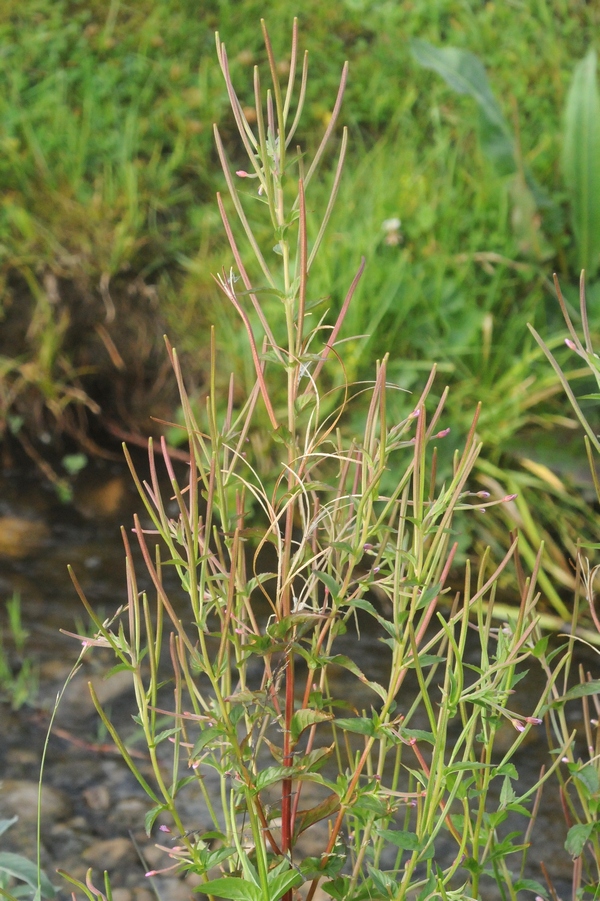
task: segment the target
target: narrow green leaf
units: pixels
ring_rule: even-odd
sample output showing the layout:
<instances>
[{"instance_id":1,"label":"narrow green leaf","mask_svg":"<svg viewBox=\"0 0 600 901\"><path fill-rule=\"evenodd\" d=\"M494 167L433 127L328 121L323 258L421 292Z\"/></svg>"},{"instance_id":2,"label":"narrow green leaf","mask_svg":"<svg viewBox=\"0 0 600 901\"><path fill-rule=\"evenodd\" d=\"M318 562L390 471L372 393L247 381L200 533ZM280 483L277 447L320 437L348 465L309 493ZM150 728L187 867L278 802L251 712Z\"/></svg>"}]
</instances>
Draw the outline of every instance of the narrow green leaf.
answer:
<instances>
[{"instance_id":1,"label":"narrow green leaf","mask_svg":"<svg viewBox=\"0 0 600 901\"><path fill-rule=\"evenodd\" d=\"M586 270L588 278L594 278L600 259L600 99L596 77L596 52L591 50L575 67L565 109L564 137L562 163L565 182L570 198L571 222L577 245L577 267Z\"/></svg>"},{"instance_id":2,"label":"narrow green leaf","mask_svg":"<svg viewBox=\"0 0 600 901\"><path fill-rule=\"evenodd\" d=\"M173 736L181 731L181 727L174 727L162 731L155 736L154 741L152 747L156 747L159 743L163 741L169 737Z\"/></svg>"},{"instance_id":3,"label":"narrow green leaf","mask_svg":"<svg viewBox=\"0 0 600 901\"><path fill-rule=\"evenodd\" d=\"M331 575L325 572L317 570L313 570L313 575L323 583L328 589L334 599L338 599L341 589L339 585Z\"/></svg>"},{"instance_id":4,"label":"narrow green leaf","mask_svg":"<svg viewBox=\"0 0 600 901\"><path fill-rule=\"evenodd\" d=\"M576 686L566 692L563 696L552 702L551 707L558 707L567 701L595 694L600 692L600 680L593 680Z\"/></svg>"},{"instance_id":5,"label":"narrow green leaf","mask_svg":"<svg viewBox=\"0 0 600 901\"><path fill-rule=\"evenodd\" d=\"M163 804L159 804L148 811L145 816L144 823L145 831L147 836L150 836L154 823L157 817L162 811L166 810L166 806Z\"/></svg>"}]
</instances>

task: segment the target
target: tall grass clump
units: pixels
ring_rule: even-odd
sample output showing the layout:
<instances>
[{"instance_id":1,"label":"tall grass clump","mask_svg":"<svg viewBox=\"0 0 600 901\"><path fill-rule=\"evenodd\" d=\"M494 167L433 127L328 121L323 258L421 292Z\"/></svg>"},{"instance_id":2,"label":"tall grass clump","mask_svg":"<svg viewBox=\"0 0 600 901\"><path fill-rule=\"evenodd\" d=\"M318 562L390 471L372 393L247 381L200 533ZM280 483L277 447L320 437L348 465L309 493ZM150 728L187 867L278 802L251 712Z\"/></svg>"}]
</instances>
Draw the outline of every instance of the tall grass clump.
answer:
<instances>
[{"instance_id":1,"label":"tall grass clump","mask_svg":"<svg viewBox=\"0 0 600 901\"><path fill-rule=\"evenodd\" d=\"M216 198L234 261L216 280L242 321L254 368L254 386L241 398L232 378L225 408L218 405L214 335L210 390L203 410L192 408L176 351L167 346L179 388L190 466L181 478L165 444L149 448L149 478L144 480L127 458L146 511L133 528L151 590L140 589L129 534L124 530L128 603L103 623L78 589L97 632L85 645L112 648L118 666L130 671L151 773L140 768L92 691L99 715L151 802L145 825L164 834L164 868L199 875L199 890L211 898L275 901L292 898L300 888L308 901L321 889L333 899L484 898L491 879L506 897L544 888L522 874L542 784L559 766L569 739L534 785L521 786L513 758L541 717L556 678L536 619L538 556L531 579L522 578L520 604L502 629L492 626L498 578L516 556L516 539L496 568L485 552L476 567L467 566L456 592L454 514L471 509L479 517L491 503L486 492L470 490L470 478L480 450L476 432L479 411L444 483L437 478L437 444L448 436L443 420L446 391L432 404L433 372L405 419L390 419L387 397L399 387L388 378L388 356L381 358L370 381L353 385L345 378L342 327L363 267L358 268L333 327L316 317L310 275L336 197L348 138L335 132L347 75L346 67L322 141L310 159L295 144L308 79L307 58L299 59L296 24L286 85L263 24L271 84L265 95L258 67L254 72L256 124L250 125L232 83L226 46L217 38L218 57L239 136L235 151L248 159L231 167L218 128L214 133L230 199ZM311 195L326 147L336 142L339 156L330 197L315 226ZM533 708L521 710L512 695L525 670L543 657L548 676ZM275 445L277 478L267 483L261 478L259 427L267 420ZM359 639L363 632L380 640L381 653L375 673L364 663ZM347 440L341 426L364 397L368 403L362 431ZM271 224L272 242L259 245L252 224L262 216ZM266 313L275 299L284 313L281 334ZM526 837L504 827L509 815L526 822ZM91 900L102 893L88 885L72 880ZM189 822L190 797L197 815Z\"/></svg>"}]
</instances>

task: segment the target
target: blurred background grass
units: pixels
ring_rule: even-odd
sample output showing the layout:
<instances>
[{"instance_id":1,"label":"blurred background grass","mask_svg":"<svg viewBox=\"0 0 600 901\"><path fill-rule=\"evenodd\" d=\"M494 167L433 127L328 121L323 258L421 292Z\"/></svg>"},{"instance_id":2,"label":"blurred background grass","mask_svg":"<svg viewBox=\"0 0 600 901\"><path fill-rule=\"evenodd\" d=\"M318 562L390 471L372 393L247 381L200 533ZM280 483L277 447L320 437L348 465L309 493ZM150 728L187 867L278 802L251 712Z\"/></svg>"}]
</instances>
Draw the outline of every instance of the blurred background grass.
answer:
<instances>
[{"instance_id":1,"label":"blurred background grass","mask_svg":"<svg viewBox=\"0 0 600 901\"><path fill-rule=\"evenodd\" d=\"M0 426L6 463L22 448L56 477L62 458L76 450L111 454L107 432L152 432L149 416L177 418L161 336L165 331L182 353L192 390L201 398L205 379L209 326L216 323L223 382L233 369L241 397L250 383L252 369L236 317L217 292L211 275L231 263L214 196L225 187L213 143L212 122L218 123L234 167L242 159L214 51L215 29L227 43L233 79L252 117L252 67L266 62L258 20L264 16L284 75L294 13L300 20L301 48L310 51L308 97L299 140L312 147L327 123L344 59L350 60L350 78L341 118L350 128L350 150L334 216L311 276L312 297L332 319L364 254L368 263L345 328L345 337L364 335L346 345L348 378L369 378L375 359L390 350L390 374L401 387L418 391L434 361L439 364L438 395L447 382L453 386L444 420L458 440L468 427L477 401L484 403L479 430L486 449L477 477L494 495L519 491L518 501L465 527L464 542L503 544L506 522L521 527L526 555L543 536L549 547L545 568L563 584L570 583L569 557L579 536L594 534L587 506L570 489L583 471L581 440L553 375L525 326L528 321L558 347L562 326L548 277L556 270L570 299L580 273L560 160L564 109L573 69L593 45L600 19L600 6L576 0L514 0L496 3L471 0L297 0L294 9L266 0L110 0L5 0L0 10ZM486 68L490 85L514 134L522 173L527 168L544 195L533 198L516 175L502 174L481 145L479 112L471 97L457 95L438 75L419 66L410 52L411 37L475 52ZM333 175L333 157L310 187L307 206L322 210ZM398 416L415 401L395 391ZM600 325L591 285L591 330Z\"/></svg>"}]
</instances>

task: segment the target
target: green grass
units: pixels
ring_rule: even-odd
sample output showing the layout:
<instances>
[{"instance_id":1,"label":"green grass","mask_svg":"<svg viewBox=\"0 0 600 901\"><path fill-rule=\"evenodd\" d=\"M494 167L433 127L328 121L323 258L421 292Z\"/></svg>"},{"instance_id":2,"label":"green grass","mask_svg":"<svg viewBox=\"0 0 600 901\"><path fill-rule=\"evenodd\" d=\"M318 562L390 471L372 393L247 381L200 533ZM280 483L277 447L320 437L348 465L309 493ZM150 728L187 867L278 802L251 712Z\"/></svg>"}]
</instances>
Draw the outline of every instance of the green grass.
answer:
<instances>
[{"instance_id":1,"label":"green grass","mask_svg":"<svg viewBox=\"0 0 600 901\"><path fill-rule=\"evenodd\" d=\"M302 138L309 148L327 119L344 59L350 60L350 76L341 118L350 128L349 151L337 205L309 283L310 300L324 299L317 312L333 319L364 253L367 264L343 336L366 335L353 341L346 355L349 379L361 379L388 349L390 377L401 387L419 390L433 361L439 364L438 395L447 381L454 383L444 423L463 435L473 403L484 402L480 430L490 466L509 471L499 488L516 476L548 539L555 540L556 494L540 474L524 477L520 457L554 463L545 448L544 430L562 428L568 416L559 393L525 324L529 321L546 337L561 326L548 286L552 269L559 271L567 292L578 273L560 165L562 115L573 68L592 45L600 19L597 6L563 0L485 4L453 0L404 3L299 0L295 8L311 64ZM214 31L218 28L227 45L233 79L249 107L253 64L266 63L257 20L266 17L277 58L287 57L293 15L278 4L141 0L131 4L38 0L25 4L8 1L0 13L0 83L0 267L3 326L0 342L0 425L28 443L32 435L66 433L81 443L97 402L105 419L173 418L162 384L160 334L165 330L184 356L192 384L203 394L209 325L218 322L223 383L233 367L241 394L254 376L235 316L218 294L211 275L232 264L213 195L224 187L213 142L211 123L218 122L231 161L242 161L214 53ZM505 117L518 134L521 157L554 205L541 209L529 208L486 158L478 140L478 111L470 98L455 95L437 75L419 67L409 51L411 37L469 50L482 60ZM308 209L321 207L336 159L332 152L307 195ZM398 243L387 242L384 221L399 218ZM582 520L569 517L567 548L574 542ZM407 413L411 396L397 394L397 415Z\"/></svg>"}]
</instances>

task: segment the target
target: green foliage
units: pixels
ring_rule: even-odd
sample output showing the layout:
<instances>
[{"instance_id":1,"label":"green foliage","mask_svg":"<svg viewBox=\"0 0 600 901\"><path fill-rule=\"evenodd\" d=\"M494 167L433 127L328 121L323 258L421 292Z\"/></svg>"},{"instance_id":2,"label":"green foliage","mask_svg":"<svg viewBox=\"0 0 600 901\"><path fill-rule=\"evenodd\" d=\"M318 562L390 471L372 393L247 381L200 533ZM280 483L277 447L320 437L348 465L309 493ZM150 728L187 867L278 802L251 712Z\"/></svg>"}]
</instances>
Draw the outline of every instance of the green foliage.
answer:
<instances>
[{"instance_id":1,"label":"green foliage","mask_svg":"<svg viewBox=\"0 0 600 901\"><path fill-rule=\"evenodd\" d=\"M10 852L0 852L0 894L11 901L23 898L34 898L55 899L56 891L46 875L38 871L38 867L22 855ZM18 817L16 816L11 819L0 820L0 836L18 821ZM14 886L14 880L21 884Z\"/></svg>"},{"instance_id":2,"label":"green foliage","mask_svg":"<svg viewBox=\"0 0 600 901\"><path fill-rule=\"evenodd\" d=\"M26 643L29 634L23 625L21 615L21 603L20 596L16 591L12 598L6 602L5 607L8 620L8 629L0 628L0 699L9 701L13 709L17 710L24 704L32 701L37 693L38 683L37 668L33 660L26 652ZM15 653L19 660L18 665L13 662Z\"/></svg>"},{"instance_id":3,"label":"green foliage","mask_svg":"<svg viewBox=\"0 0 600 901\"><path fill-rule=\"evenodd\" d=\"M597 84L596 53L591 49L584 59L579 62L575 69L565 108L565 129L563 147L563 171L570 199L572 228L576 239L578 268L586 270L591 280L596 276L600 260L600 98Z\"/></svg>"},{"instance_id":4,"label":"green foliage","mask_svg":"<svg viewBox=\"0 0 600 901\"><path fill-rule=\"evenodd\" d=\"M304 91L294 92L294 74L304 83L295 21L290 66L279 65L263 22L270 88L264 91L262 70L254 74L254 122L235 91L226 48L217 35L218 58L246 162L231 167L220 127L214 133L230 200L216 197L232 258L215 280L241 321L254 378L246 393L231 379L226 407L219 406L216 339L211 339L210 389L204 406L191 404L177 353L167 345L179 390L190 463L181 479L163 441L160 458L149 445L149 478L144 482L127 456L147 519L134 518L134 532L153 593L139 590L134 555L124 530L128 605L103 623L73 580L97 632L84 646L111 648L118 665L130 672L149 762L143 773L92 690L101 720L153 805L145 820L150 831L160 815L163 828L179 837L168 850L169 864L202 877L197 890L234 901L288 901L303 883L310 901L319 887L336 900L482 897L487 876L512 895L537 885L514 875L506 861L516 856L524 867L541 789L572 751L573 737L560 734L554 758L534 786L522 787L513 759L532 727L564 718L556 683L573 653L548 654L537 612L541 550L526 579L516 537L497 566L484 551L475 568L465 564L464 585L449 608L444 603L457 553L457 515L475 516L496 502L470 488L480 451L477 412L444 477L440 477L435 447L448 392L434 397L435 371L405 416L396 415L390 400L397 389L385 354L366 383L349 381L340 334L364 268L360 265L333 324L313 313L312 272L338 189L347 133L338 144L339 162L325 202L319 208L318 165L333 132L346 80L346 69L322 140L310 155L296 148L295 127L303 109ZM348 654L344 635L367 620L381 642L382 663L375 678L360 665L360 643ZM500 629L493 626L498 581L513 561L519 575L520 603ZM545 676L538 701L527 715L513 708L515 688L533 666ZM268 423L274 438L268 479L262 477L260 444L252 444L258 424ZM191 832L180 800L192 791L210 827ZM357 400L366 405L360 429L343 430ZM584 766L572 776L580 792L597 785ZM167 678L173 689L168 729L160 689ZM302 842L308 832L318 839L321 855L307 854ZM505 831L509 816L525 824L522 831ZM500 752L498 738L503 724L512 736ZM466 654L473 621L477 654ZM271 562L263 567L260 553L269 546ZM219 783L213 794L208 787L208 773ZM91 901L92 890L72 879ZM351 680L340 688L339 669ZM169 480L163 485L157 459Z\"/></svg>"}]
</instances>

